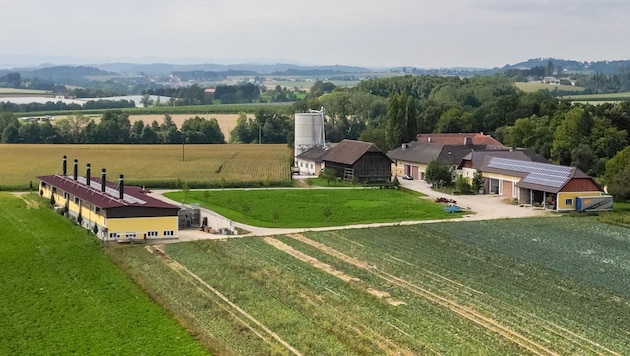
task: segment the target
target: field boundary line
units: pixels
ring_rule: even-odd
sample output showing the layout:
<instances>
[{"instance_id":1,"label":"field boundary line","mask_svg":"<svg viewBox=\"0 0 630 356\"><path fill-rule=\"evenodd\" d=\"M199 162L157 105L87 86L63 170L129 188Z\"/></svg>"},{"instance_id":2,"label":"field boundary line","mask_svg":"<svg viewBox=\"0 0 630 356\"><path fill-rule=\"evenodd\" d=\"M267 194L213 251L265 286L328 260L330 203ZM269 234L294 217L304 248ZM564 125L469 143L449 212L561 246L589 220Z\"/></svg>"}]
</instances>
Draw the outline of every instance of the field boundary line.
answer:
<instances>
[{"instance_id":1,"label":"field boundary line","mask_svg":"<svg viewBox=\"0 0 630 356\"><path fill-rule=\"evenodd\" d=\"M158 245L146 246L146 248L155 255L161 256L175 272L183 271L192 278L217 296L222 300L241 314L266 332L278 342L284 346L294 354L302 356L300 352L274 332L237 305L216 289L210 285L197 275L165 253L165 251L161 250ZM256 333L253 329L252 331Z\"/></svg>"},{"instance_id":2,"label":"field boundary line","mask_svg":"<svg viewBox=\"0 0 630 356\"><path fill-rule=\"evenodd\" d=\"M515 331L501 324L497 321L458 303L425 289L415 285L403 279L387 273L379 271L374 267L370 267L368 263L349 256L324 244L310 239L301 234L289 234L287 236L316 248L323 252L350 264L356 267L370 272L377 276L417 294L428 300L440 305L473 322L487 329L495 332L509 340L538 355L548 354L550 355L559 356L559 354Z\"/></svg>"}]
</instances>

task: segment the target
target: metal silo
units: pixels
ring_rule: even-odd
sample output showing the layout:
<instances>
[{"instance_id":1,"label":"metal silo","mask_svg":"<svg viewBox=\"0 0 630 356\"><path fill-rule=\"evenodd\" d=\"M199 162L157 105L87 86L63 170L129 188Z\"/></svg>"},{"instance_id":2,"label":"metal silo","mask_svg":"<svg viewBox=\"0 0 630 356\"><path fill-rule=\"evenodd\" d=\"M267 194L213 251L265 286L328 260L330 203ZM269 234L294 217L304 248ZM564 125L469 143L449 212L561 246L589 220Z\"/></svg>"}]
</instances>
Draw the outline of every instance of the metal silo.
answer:
<instances>
[{"instance_id":1,"label":"metal silo","mask_svg":"<svg viewBox=\"0 0 630 356\"><path fill-rule=\"evenodd\" d=\"M311 110L307 113L296 113L294 122L295 130L294 142L295 156L296 156L313 147L324 147L325 143L324 121L325 111L323 107L320 111L315 110Z\"/></svg>"}]
</instances>

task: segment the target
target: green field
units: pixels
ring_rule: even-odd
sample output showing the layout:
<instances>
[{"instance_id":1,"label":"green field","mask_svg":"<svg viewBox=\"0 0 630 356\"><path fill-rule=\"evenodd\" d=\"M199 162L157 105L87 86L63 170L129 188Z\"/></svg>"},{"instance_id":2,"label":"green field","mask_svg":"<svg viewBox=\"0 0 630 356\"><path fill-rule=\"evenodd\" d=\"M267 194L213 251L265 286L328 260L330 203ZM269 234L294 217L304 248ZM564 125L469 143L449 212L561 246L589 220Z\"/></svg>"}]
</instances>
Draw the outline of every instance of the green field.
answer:
<instances>
[{"instance_id":1,"label":"green field","mask_svg":"<svg viewBox=\"0 0 630 356\"><path fill-rule=\"evenodd\" d=\"M197 191L167 193L166 196L176 201L183 201L188 204L195 203L212 210L232 220L251 225L265 227L309 227L336 226L382 222L442 219L461 217L460 213L450 214L443 211L444 205L425 199L417 193L406 193L396 190L358 188L360 189L285 189Z\"/></svg>"},{"instance_id":2,"label":"green field","mask_svg":"<svg viewBox=\"0 0 630 356\"><path fill-rule=\"evenodd\" d=\"M356 229L254 238L201 241L160 246L109 249L108 253L138 279L152 295L158 295L166 309L183 317L200 338L214 341L212 351L241 354L290 354L292 349L303 354L389 354L526 355L530 354L571 355L630 355L630 234L628 229L599 223L593 218L555 218L424 224L366 229Z\"/></svg>"},{"instance_id":3,"label":"green field","mask_svg":"<svg viewBox=\"0 0 630 356\"><path fill-rule=\"evenodd\" d=\"M562 99L571 100L574 102L617 102L626 100L630 99L630 92L624 92L620 93L596 94L573 95L569 95L561 97Z\"/></svg>"},{"instance_id":4,"label":"green field","mask_svg":"<svg viewBox=\"0 0 630 356\"><path fill-rule=\"evenodd\" d=\"M38 207L39 195L25 196L21 199L0 193L0 284L0 316L2 323L0 330L0 354L5 355L158 355L162 354L193 355L207 354L200 344L146 295L103 254L100 244L89 234L44 206Z\"/></svg>"},{"instance_id":5,"label":"green field","mask_svg":"<svg viewBox=\"0 0 630 356\"><path fill-rule=\"evenodd\" d=\"M142 185L147 187L178 188L184 181L191 187L217 187L223 185L290 185L293 151L285 145L231 145L225 144L203 145L75 145L0 144L0 190L19 190L29 189L31 184L37 187L37 176L62 173L62 158L65 154L68 159L68 174L72 174L74 158L79 160L79 175L84 175L88 161L92 166L92 176L100 177L101 168L106 168L108 180L115 182L120 174L124 174L127 184Z\"/></svg>"},{"instance_id":6,"label":"green field","mask_svg":"<svg viewBox=\"0 0 630 356\"><path fill-rule=\"evenodd\" d=\"M0 88L0 95L10 95L14 96L21 95L45 94L47 94L51 93L50 91L42 90L26 89L4 88ZM0 98L0 101L2 101L2 98Z\"/></svg>"},{"instance_id":7,"label":"green field","mask_svg":"<svg viewBox=\"0 0 630 356\"><path fill-rule=\"evenodd\" d=\"M526 92L535 92L539 90L547 90L552 91L556 90L567 91L583 91L586 89L582 87L573 86L569 85L557 85L545 84L541 82L516 82L515 85L517 88Z\"/></svg>"}]
</instances>

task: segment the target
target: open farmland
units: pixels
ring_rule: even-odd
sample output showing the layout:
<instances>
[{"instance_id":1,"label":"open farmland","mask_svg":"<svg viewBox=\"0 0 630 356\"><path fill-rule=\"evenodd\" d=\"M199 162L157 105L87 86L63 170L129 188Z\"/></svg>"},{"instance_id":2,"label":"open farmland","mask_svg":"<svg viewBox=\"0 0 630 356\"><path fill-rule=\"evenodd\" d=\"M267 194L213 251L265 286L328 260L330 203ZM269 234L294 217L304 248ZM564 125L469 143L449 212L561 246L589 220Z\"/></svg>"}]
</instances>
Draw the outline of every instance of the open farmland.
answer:
<instances>
[{"instance_id":1,"label":"open farmland","mask_svg":"<svg viewBox=\"0 0 630 356\"><path fill-rule=\"evenodd\" d=\"M99 243L82 229L56 214L36 195L25 195L22 199L0 192L0 276L0 293L2 300L0 307L0 354L5 355L148 355L169 354L204 355L208 352L170 316L151 300L103 254Z\"/></svg>"},{"instance_id":2,"label":"open farmland","mask_svg":"<svg viewBox=\"0 0 630 356\"><path fill-rule=\"evenodd\" d=\"M552 91L556 90L571 91L575 92L576 91L584 91L586 88L569 85L557 85L547 84L540 82L516 82L515 85L517 88L526 92L535 92L539 90L547 90Z\"/></svg>"},{"instance_id":3,"label":"open farmland","mask_svg":"<svg viewBox=\"0 0 630 356\"><path fill-rule=\"evenodd\" d=\"M630 355L630 234L628 229L599 223L593 218L556 218L425 224L235 239L108 249L108 253L170 311L182 316L201 339L210 340L214 351L242 354L387 354L410 355L426 354L543 355Z\"/></svg>"},{"instance_id":4,"label":"open farmland","mask_svg":"<svg viewBox=\"0 0 630 356\"><path fill-rule=\"evenodd\" d=\"M119 174L124 174L128 184L145 185L150 188L155 187L177 188L182 182L187 182L190 187L204 187L226 185L238 185L247 182L257 184L289 184L291 177L290 167L293 153L286 145L150 145L20 145L2 144L0 148L0 189L5 190L28 189L30 181L37 187L36 176L62 173L61 159L65 154L68 158L68 173L72 173L73 159L79 159L79 174L84 176L86 164L91 163L94 175L99 176L101 168L107 168L108 180L117 180Z\"/></svg>"},{"instance_id":5,"label":"open farmland","mask_svg":"<svg viewBox=\"0 0 630 356\"><path fill-rule=\"evenodd\" d=\"M310 189L263 189L195 191L166 193L166 196L175 201L184 201L188 203L195 203L214 211L232 220L250 225L264 227L310 227L337 226L383 222L391 222L442 219L461 217L462 213L448 213L443 210L444 205L425 198L416 193L406 193L398 190L376 189Z\"/></svg>"}]
</instances>

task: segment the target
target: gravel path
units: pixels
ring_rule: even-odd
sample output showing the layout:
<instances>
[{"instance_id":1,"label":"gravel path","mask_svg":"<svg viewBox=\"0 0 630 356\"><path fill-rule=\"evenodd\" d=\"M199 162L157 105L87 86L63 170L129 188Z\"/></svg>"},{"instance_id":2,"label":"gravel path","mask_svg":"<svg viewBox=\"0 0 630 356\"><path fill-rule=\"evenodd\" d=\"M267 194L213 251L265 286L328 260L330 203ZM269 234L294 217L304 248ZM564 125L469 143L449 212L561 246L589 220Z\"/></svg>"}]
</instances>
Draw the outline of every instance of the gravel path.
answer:
<instances>
[{"instance_id":1,"label":"gravel path","mask_svg":"<svg viewBox=\"0 0 630 356\"><path fill-rule=\"evenodd\" d=\"M434 199L438 197L444 197L456 200L458 205L470 213L449 221L460 221L481 220L543 216L550 216L549 212L541 208L536 208L529 206L522 206L505 203L504 198L494 195L455 196L433 191L427 183L419 180L410 181L402 180L401 186L426 194L428 199ZM325 231L399 225L408 225L422 223L444 222L446 220L425 220L421 221L409 221L338 226L311 228L272 228L258 227L235 222L231 222L233 226L250 232L243 235L227 235L212 234L195 230L179 230L177 239L169 240L159 240L160 243L179 242L212 239L220 239L251 236L266 236L306 232L307 231ZM156 190L149 194L155 198L177 205L181 204L162 195L169 190ZM219 216L213 211L200 207L201 216Z\"/></svg>"}]
</instances>

